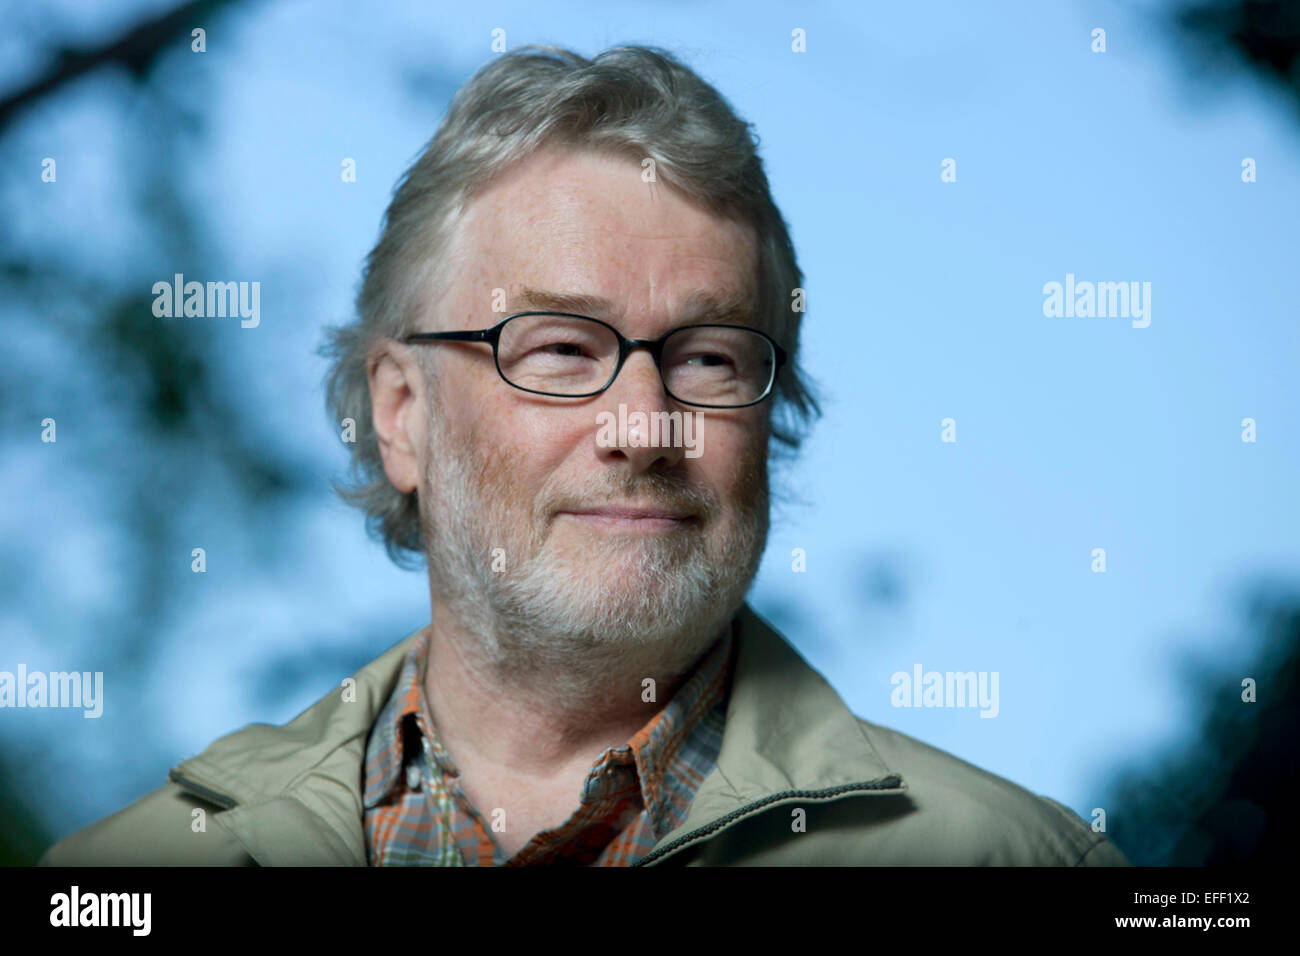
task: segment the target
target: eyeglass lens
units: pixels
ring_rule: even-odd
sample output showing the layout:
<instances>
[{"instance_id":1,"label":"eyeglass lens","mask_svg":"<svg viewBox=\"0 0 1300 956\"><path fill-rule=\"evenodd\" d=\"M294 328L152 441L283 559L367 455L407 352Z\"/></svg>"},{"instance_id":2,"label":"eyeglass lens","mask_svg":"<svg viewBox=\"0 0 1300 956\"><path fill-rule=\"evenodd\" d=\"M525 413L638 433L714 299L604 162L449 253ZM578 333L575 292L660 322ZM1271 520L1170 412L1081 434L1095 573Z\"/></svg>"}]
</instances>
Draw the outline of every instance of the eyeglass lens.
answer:
<instances>
[{"instance_id":1,"label":"eyeglass lens","mask_svg":"<svg viewBox=\"0 0 1300 956\"><path fill-rule=\"evenodd\" d=\"M573 316L529 315L514 318L502 327L498 348L499 370L511 385L559 397L584 395L604 389L618 365L619 341L613 330L597 322ZM702 327L679 329L666 339L661 357L665 386L672 396L683 402L722 406L751 404L762 398L770 387L775 359L770 342L760 334L740 327Z\"/></svg>"}]
</instances>

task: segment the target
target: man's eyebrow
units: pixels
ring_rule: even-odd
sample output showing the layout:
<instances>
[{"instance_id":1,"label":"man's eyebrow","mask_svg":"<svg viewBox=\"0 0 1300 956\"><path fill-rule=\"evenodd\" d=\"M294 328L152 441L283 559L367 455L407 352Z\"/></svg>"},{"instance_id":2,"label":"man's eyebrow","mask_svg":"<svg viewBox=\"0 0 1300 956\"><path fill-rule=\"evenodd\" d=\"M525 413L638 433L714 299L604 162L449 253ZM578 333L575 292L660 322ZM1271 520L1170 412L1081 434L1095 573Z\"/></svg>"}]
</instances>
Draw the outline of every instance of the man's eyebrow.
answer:
<instances>
[{"instance_id":1,"label":"man's eyebrow","mask_svg":"<svg viewBox=\"0 0 1300 956\"><path fill-rule=\"evenodd\" d=\"M603 297L581 294L557 292L524 287L516 298L520 307L544 311L567 312L597 318L608 316L614 311L613 303Z\"/></svg>"},{"instance_id":2,"label":"man's eyebrow","mask_svg":"<svg viewBox=\"0 0 1300 956\"><path fill-rule=\"evenodd\" d=\"M718 295L698 291L687 296L683 306L683 317L685 322L696 323L743 324L755 321L758 309L754 297L750 294L736 290L728 290Z\"/></svg>"},{"instance_id":3,"label":"man's eyebrow","mask_svg":"<svg viewBox=\"0 0 1300 956\"><path fill-rule=\"evenodd\" d=\"M739 324L755 321L757 307L752 295L730 290L720 294L698 291L686 296L679 319L680 324L712 323ZM616 309L611 301L600 296L560 292L524 287L516 298L519 308L571 313L608 320Z\"/></svg>"}]
</instances>

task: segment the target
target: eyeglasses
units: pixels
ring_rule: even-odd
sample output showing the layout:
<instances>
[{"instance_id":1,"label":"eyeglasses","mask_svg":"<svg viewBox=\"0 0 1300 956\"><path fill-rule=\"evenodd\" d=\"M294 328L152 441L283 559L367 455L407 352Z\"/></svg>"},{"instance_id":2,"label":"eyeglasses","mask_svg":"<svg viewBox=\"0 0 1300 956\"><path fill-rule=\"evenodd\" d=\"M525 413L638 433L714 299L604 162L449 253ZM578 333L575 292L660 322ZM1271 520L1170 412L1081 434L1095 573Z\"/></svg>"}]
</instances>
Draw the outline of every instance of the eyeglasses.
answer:
<instances>
[{"instance_id":1,"label":"eyeglasses","mask_svg":"<svg viewBox=\"0 0 1300 956\"><path fill-rule=\"evenodd\" d=\"M703 324L679 327L654 340L627 339L604 321L574 314L550 312L518 312L486 330L408 334L403 341L409 344L434 344L444 342L489 342L493 347L496 367L503 381L522 391L556 397L582 398L597 395L611 386L632 351L643 348L649 351L659 371L666 393L681 404L714 408L739 408L759 403L770 395L778 370L786 363L786 352L763 332L738 326Z\"/></svg>"}]
</instances>

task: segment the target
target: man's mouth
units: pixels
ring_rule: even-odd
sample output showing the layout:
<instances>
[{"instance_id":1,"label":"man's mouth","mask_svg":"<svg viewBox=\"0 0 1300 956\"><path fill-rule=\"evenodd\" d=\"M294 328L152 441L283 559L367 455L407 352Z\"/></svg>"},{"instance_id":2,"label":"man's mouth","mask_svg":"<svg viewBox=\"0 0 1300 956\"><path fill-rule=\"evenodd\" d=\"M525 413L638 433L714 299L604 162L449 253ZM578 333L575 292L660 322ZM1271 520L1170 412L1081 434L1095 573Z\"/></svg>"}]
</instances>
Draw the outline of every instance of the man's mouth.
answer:
<instances>
[{"instance_id":1,"label":"man's mouth","mask_svg":"<svg viewBox=\"0 0 1300 956\"><path fill-rule=\"evenodd\" d=\"M637 507L622 506L618 507L598 507L567 510L559 512L557 516L565 516L592 527L609 530L651 532L667 531L684 527L698 520L697 516L689 512L660 506Z\"/></svg>"}]
</instances>

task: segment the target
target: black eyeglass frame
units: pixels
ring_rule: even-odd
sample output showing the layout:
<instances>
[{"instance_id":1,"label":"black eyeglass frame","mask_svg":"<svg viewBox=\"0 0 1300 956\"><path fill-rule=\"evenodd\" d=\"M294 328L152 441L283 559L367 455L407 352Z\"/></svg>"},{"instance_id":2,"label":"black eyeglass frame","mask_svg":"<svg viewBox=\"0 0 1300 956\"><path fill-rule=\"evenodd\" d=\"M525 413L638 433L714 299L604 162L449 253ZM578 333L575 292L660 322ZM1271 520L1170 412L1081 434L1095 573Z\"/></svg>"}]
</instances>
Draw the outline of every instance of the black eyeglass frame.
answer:
<instances>
[{"instance_id":1,"label":"black eyeglass frame","mask_svg":"<svg viewBox=\"0 0 1300 956\"><path fill-rule=\"evenodd\" d=\"M600 394L612 386L630 354L635 350L643 348L650 352L666 393L678 403L695 407L726 409L751 407L768 399L775 388L777 375L787 362L787 354L779 344L764 332L753 328L715 323L704 323L678 327L653 340L626 338L610 324L598 319L574 313L539 311L525 311L510 315L491 328L480 330L408 334L403 341L408 344L435 344L441 342L487 342L493 346L494 361L499 375L509 386L525 392L551 397L570 398L585 398ZM609 329L617 339L619 346L618 361L608 381L599 389L586 393L571 395L560 395L527 388L510 381L501 369L499 361L499 343L503 327L514 319L534 315L576 318L595 323ZM686 401L678 397L669 389L662 365L662 354L666 341L672 336L692 328L727 328L740 329L763 337L772 346L774 359L772 373L763 395L751 402L738 405L713 405Z\"/></svg>"}]
</instances>

